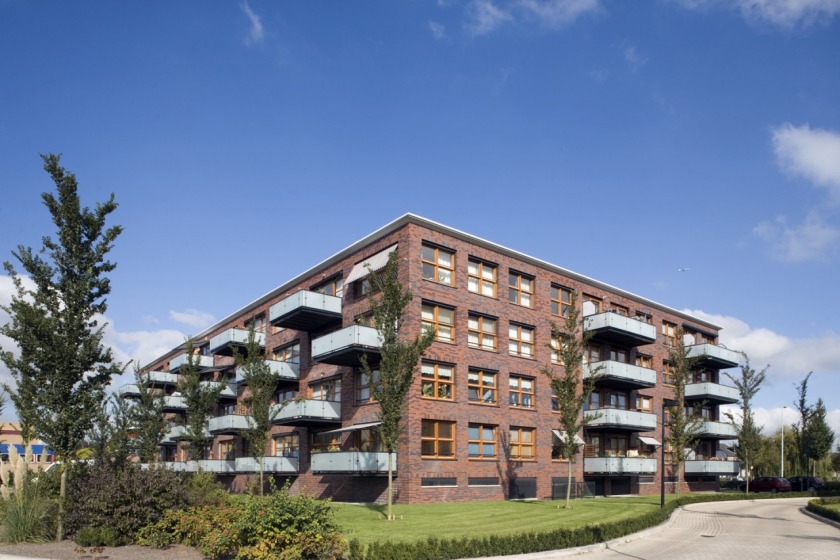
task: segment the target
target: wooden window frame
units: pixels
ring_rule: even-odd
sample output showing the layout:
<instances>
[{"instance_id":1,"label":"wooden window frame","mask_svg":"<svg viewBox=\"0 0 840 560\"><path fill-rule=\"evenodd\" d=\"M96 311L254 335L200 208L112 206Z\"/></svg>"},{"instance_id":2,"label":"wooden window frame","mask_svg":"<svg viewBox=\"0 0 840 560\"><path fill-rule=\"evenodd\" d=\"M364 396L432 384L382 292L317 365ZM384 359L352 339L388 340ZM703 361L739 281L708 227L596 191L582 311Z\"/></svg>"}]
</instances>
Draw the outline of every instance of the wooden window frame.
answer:
<instances>
[{"instance_id":1,"label":"wooden window frame","mask_svg":"<svg viewBox=\"0 0 840 560\"><path fill-rule=\"evenodd\" d=\"M568 288L554 284L552 284L550 288L551 314L560 317L567 318L571 307L571 299L573 291Z\"/></svg>"},{"instance_id":2,"label":"wooden window frame","mask_svg":"<svg viewBox=\"0 0 840 560\"><path fill-rule=\"evenodd\" d=\"M368 374L363 368L358 368L354 376L354 399L357 404L373 403L377 401L373 398L370 379L366 379ZM375 368L372 372L373 382L375 383L379 374L379 370ZM367 394L367 398L363 398L362 395L366 390Z\"/></svg>"},{"instance_id":3,"label":"wooden window frame","mask_svg":"<svg viewBox=\"0 0 840 560\"><path fill-rule=\"evenodd\" d=\"M421 323L424 330L430 327L434 329L435 333L435 341L449 343L454 343L456 334L455 321L455 308L444 306L435 303L425 302L421 306ZM445 309L451 312L451 323L446 323L441 321L440 314L440 309ZM439 327L442 325L450 328L451 338L441 338ZM427 319L424 315L427 309L431 310L432 319Z\"/></svg>"},{"instance_id":4,"label":"wooden window frame","mask_svg":"<svg viewBox=\"0 0 840 560\"><path fill-rule=\"evenodd\" d=\"M272 438L272 450L273 456L286 457L290 457L295 458L299 457L300 445L300 439L298 431L291 433L276 435Z\"/></svg>"},{"instance_id":5,"label":"wooden window frame","mask_svg":"<svg viewBox=\"0 0 840 560\"><path fill-rule=\"evenodd\" d=\"M421 457L428 459L455 459L456 455L456 448L455 444L456 432L456 422L450 421L427 419L421 420ZM450 429L451 437L441 437L441 426L448 426ZM424 453L425 444L432 443L435 452L431 454ZM448 444L452 453L441 453L441 447ZM432 435L426 435L425 433L428 426L432 428Z\"/></svg>"},{"instance_id":6,"label":"wooden window frame","mask_svg":"<svg viewBox=\"0 0 840 560\"><path fill-rule=\"evenodd\" d=\"M272 360L282 362L300 364L300 345L299 341L297 341L274 349L271 354ZM295 347L298 351L294 351Z\"/></svg>"},{"instance_id":7,"label":"wooden window frame","mask_svg":"<svg viewBox=\"0 0 840 560\"><path fill-rule=\"evenodd\" d=\"M529 308L534 308L535 279L533 276L511 270L509 273L509 301L514 304ZM530 283L530 288L525 288L523 280ZM522 302L527 300L527 304Z\"/></svg>"},{"instance_id":8,"label":"wooden window frame","mask_svg":"<svg viewBox=\"0 0 840 560\"><path fill-rule=\"evenodd\" d=\"M451 286L455 286L455 251L424 242L421 247L421 272L423 279L429 280L444 285ZM441 263L440 258L441 254L449 255L450 259L449 267ZM433 251L432 260L429 260L424 253L427 249ZM447 272L449 275L449 282L441 280L441 274ZM432 276L427 275L427 267L431 267Z\"/></svg>"},{"instance_id":9,"label":"wooden window frame","mask_svg":"<svg viewBox=\"0 0 840 560\"><path fill-rule=\"evenodd\" d=\"M497 426L488 424L476 423L468 423L468 458L475 460L493 460L497 458L498 454L498 447ZM485 446L491 446L492 454L485 454ZM472 450L472 446L478 446L479 453L473 455ZM487 429L491 432L491 440L485 439ZM473 437L475 429L477 432L477 437Z\"/></svg>"},{"instance_id":10,"label":"wooden window frame","mask_svg":"<svg viewBox=\"0 0 840 560\"><path fill-rule=\"evenodd\" d=\"M454 401L455 385L455 376L456 370L454 365L427 361L421 362L421 397L434 400L450 401ZM440 372L441 368L448 368L450 372L449 378L441 377ZM430 375L427 375L426 368L431 368Z\"/></svg>"},{"instance_id":11,"label":"wooden window frame","mask_svg":"<svg viewBox=\"0 0 840 560\"><path fill-rule=\"evenodd\" d=\"M509 392L509 406L512 408L531 410L536 409L536 401L535 390L536 380L534 377L516 374L509 375L509 382L508 386ZM530 381L530 391L523 389L523 381ZM523 404L527 400L531 400L529 405ZM516 380L516 386L512 385L514 380Z\"/></svg>"},{"instance_id":12,"label":"wooden window frame","mask_svg":"<svg viewBox=\"0 0 840 560\"><path fill-rule=\"evenodd\" d=\"M472 258L468 259L468 292L475 293L487 297L497 298L497 285L498 267L494 265ZM484 274L487 270L492 271L492 279L486 278ZM491 290L491 294L484 293L485 288L489 286ZM475 270L471 269L475 264Z\"/></svg>"},{"instance_id":13,"label":"wooden window frame","mask_svg":"<svg viewBox=\"0 0 840 560\"><path fill-rule=\"evenodd\" d=\"M677 325L668 321L663 321L662 325L663 343L667 348L676 348L677 342Z\"/></svg>"},{"instance_id":14,"label":"wooden window frame","mask_svg":"<svg viewBox=\"0 0 840 560\"><path fill-rule=\"evenodd\" d=\"M533 327L516 323L509 323L509 355L531 359L535 359L535 328ZM524 334L529 332L530 341L525 340Z\"/></svg>"},{"instance_id":15,"label":"wooden window frame","mask_svg":"<svg viewBox=\"0 0 840 560\"><path fill-rule=\"evenodd\" d=\"M344 288L342 275L338 275L324 281L312 287L310 291L336 297L343 297Z\"/></svg>"},{"instance_id":16,"label":"wooden window frame","mask_svg":"<svg viewBox=\"0 0 840 560\"><path fill-rule=\"evenodd\" d=\"M470 403L492 406L498 405L498 372L484 370L476 368L470 368L468 371L468 399ZM485 384L484 376L491 376L493 379L493 386ZM488 401L483 398L488 391L492 396L492 400ZM478 381L473 382L470 377L474 375ZM472 398L473 390L479 398Z\"/></svg>"},{"instance_id":17,"label":"wooden window frame","mask_svg":"<svg viewBox=\"0 0 840 560\"><path fill-rule=\"evenodd\" d=\"M334 377L329 379L320 380L308 386L308 392L311 400L316 400L332 402L341 402L341 377ZM336 397L332 399L328 398L320 398L316 396L316 387L320 393L323 392L323 395L327 397L331 396ZM326 387L326 392L321 388Z\"/></svg>"},{"instance_id":18,"label":"wooden window frame","mask_svg":"<svg viewBox=\"0 0 840 560\"><path fill-rule=\"evenodd\" d=\"M498 347L498 319L471 313L468 317L468 347L489 351L497 351ZM484 344L485 337L489 338L492 342L492 347L489 347ZM485 331L485 324L489 325L492 324L493 328L492 333ZM470 342L470 334L477 337L477 343ZM471 323L475 320L477 322L474 329Z\"/></svg>"},{"instance_id":19,"label":"wooden window frame","mask_svg":"<svg viewBox=\"0 0 840 560\"><path fill-rule=\"evenodd\" d=\"M518 427L510 426L509 449L510 459L516 461L536 461L535 428L523 427ZM530 449L530 455L524 455L523 450ZM528 434L530 441L525 441L524 434Z\"/></svg>"}]
</instances>

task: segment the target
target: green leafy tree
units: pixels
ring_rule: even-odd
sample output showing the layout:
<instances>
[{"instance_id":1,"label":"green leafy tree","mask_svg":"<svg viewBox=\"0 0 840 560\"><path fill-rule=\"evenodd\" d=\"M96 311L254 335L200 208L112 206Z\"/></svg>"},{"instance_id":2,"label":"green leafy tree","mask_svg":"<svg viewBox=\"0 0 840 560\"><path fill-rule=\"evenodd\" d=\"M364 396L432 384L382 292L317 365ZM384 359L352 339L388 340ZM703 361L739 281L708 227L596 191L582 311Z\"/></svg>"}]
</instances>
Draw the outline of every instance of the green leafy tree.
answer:
<instances>
[{"instance_id":1,"label":"green leafy tree","mask_svg":"<svg viewBox=\"0 0 840 560\"><path fill-rule=\"evenodd\" d=\"M96 413L92 427L88 434L87 445L91 452L93 460L98 464L107 464L118 471L124 469L130 462L131 458L134 453L132 437L132 425L129 403L117 395L113 395L101 403Z\"/></svg>"},{"instance_id":2,"label":"green leafy tree","mask_svg":"<svg viewBox=\"0 0 840 560\"><path fill-rule=\"evenodd\" d=\"M815 406L805 437L808 456L815 464L829 455L834 441L835 433L829 426L826 420L827 411L823 401L820 397Z\"/></svg>"},{"instance_id":3,"label":"green leafy tree","mask_svg":"<svg viewBox=\"0 0 840 560\"><path fill-rule=\"evenodd\" d=\"M691 449L695 447L703 427L702 422L695 411L702 408L705 403L696 403L690 410L686 406L685 393L686 387L692 380L696 359L688 357L683 339L684 333L682 329L678 328L676 334L676 345L668 350L668 360L672 368L673 398L674 406L668 407L669 414L665 424L668 429L667 441L671 447L676 480L675 489L675 495L679 495L680 474Z\"/></svg>"},{"instance_id":4,"label":"green leafy tree","mask_svg":"<svg viewBox=\"0 0 840 560\"><path fill-rule=\"evenodd\" d=\"M794 432L794 441L798 450L798 463L800 475L807 475L809 472L808 464L811 453L808 446L809 442L807 436L812 418L814 414L815 410L814 406L807 403L807 392L809 379L813 372L809 372L800 383L796 385L797 398L793 403L800 416L800 423L792 425Z\"/></svg>"},{"instance_id":5,"label":"green leafy tree","mask_svg":"<svg viewBox=\"0 0 840 560\"><path fill-rule=\"evenodd\" d=\"M568 461L565 509L571 508L571 496L572 462L579 451L580 444L575 441L577 434L589 423L599 417L599 413L584 414L584 409L601 374L602 366L590 367L588 375L583 376L585 349L592 335L583 329L584 320L581 316L581 311L577 303L579 297L577 292L572 292L569 307L562 329L552 322L551 328L552 338L556 346L550 348L557 353L559 363L562 364L562 372L558 373L554 368L547 366L542 369L542 373L548 378L557 404L559 426L566 439L561 448L562 457Z\"/></svg>"},{"instance_id":6,"label":"green leafy tree","mask_svg":"<svg viewBox=\"0 0 840 560\"><path fill-rule=\"evenodd\" d=\"M12 253L34 285L30 289L11 263L5 261L4 268L12 278L16 291L10 304L3 307L11 320L0 328L0 332L17 343L18 356L4 348L0 356L16 381L16 389L7 388L28 437L35 434L46 442L63 463L56 538L62 539L66 491L66 464L82 445L113 375L121 373L122 367L115 362L110 348L103 347L104 325L99 322L107 309L106 297L111 289L108 275L117 265L106 258L123 227L117 226L106 228L106 220L117 207L113 193L107 202L97 204L94 210L81 207L76 177L60 166L60 155L42 155L44 168L54 181L57 193L43 192L42 199L57 229L57 237L43 236L41 251L20 245Z\"/></svg>"},{"instance_id":7,"label":"green leafy tree","mask_svg":"<svg viewBox=\"0 0 840 560\"><path fill-rule=\"evenodd\" d=\"M411 291L404 288L398 277L399 261L399 250L394 250L389 256L387 264L382 271L375 274L371 271L372 292L381 294L369 297L374 327L380 335L380 359L377 367L378 375L374 374L374 366L368 362L367 357L363 355L361 359L363 369L371 381L371 397L380 404L378 416L380 422L379 431L383 446L388 455L387 520L393 520L392 506L393 500L393 469L392 458L397 449L398 441L404 429L402 419L409 390L413 385L420 358L435 338L434 331L428 330L408 340L400 335L405 319L405 311L413 296Z\"/></svg>"},{"instance_id":8,"label":"green leafy tree","mask_svg":"<svg viewBox=\"0 0 840 560\"><path fill-rule=\"evenodd\" d=\"M141 374L139 370L135 369L135 382L140 396L131 403L130 414L134 436L134 450L142 463L156 463L159 455L158 449L165 436L168 423L164 416L165 396L162 388L157 387L148 375Z\"/></svg>"},{"instance_id":9,"label":"green leafy tree","mask_svg":"<svg viewBox=\"0 0 840 560\"><path fill-rule=\"evenodd\" d=\"M250 453L258 464L260 496L264 494L264 459L273 420L277 417L285 403L279 403L273 407L274 396L280 378L279 374L272 371L262 355L253 325L249 330L244 357L237 349L234 355L236 363L242 373L243 383L248 387L243 402L249 412L246 419L248 427L243 433L244 439L248 442Z\"/></svg>"},{"instance_id":10,"label":"green leafy tree","mask_svg":"<svg viewBox=\"0 0 840 560\"><path fill-rule=\"evenodd\" d=\"M769 364L759 371L750 367L749 359L746 353L742 353L745 362L741 367L741 374L738 378L728 373L724 373L734 384L740 395L741 417L740 424L731 412L725 413L728 419L735 429L739 441L733 448L739 460L744 466L745 472L746 491L748 494L752 468L765 440L761 434L762 427L756 424L754 414L752 410L752 400L759 390L765 379Z\"/></svg>"},{"instance_id":11,"label":"green leafy tree","mask_svg":"<svg viewBox=\"0 0 840 560\"><path fill-rule=\"evenodd\" d=\"M177 387L186 404L186 412L183 420L185 428L184 435L188 451L193 460L199 460L204 458L204 453L212 441L212 437L207 430L207 423L219 399L221 393L224 388L222 384L215 385L203 383L198 366L199 357L194 351L194 346L192 340L188 339L186 345L187 360L182 369Z\"/></svg>"}]
</instances>

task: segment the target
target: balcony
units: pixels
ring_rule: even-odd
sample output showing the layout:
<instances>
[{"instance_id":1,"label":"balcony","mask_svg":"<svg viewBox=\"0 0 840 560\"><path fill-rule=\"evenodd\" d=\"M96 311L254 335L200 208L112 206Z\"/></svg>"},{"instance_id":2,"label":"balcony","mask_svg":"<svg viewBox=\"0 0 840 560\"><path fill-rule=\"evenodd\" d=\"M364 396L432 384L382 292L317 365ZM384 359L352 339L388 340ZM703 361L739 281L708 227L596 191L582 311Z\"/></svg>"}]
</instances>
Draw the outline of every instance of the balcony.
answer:
<instances>
[{"instance_id":1,"label":"balcony","mask_svg":"<svg viewBox=\"0 0 840 560\"><path fill-rule=\"evenodd\" d=\"M241 432L249 428L247 416L239 414L231 414L210 418L207 427L208 431L212 434L228 434Z\"/></svg>"},{"instance_id":2,"label":"balcony","mask_svg":"<svg viewBox=\"0 0 840 560\"><path fill-rule=\"evenodd\" d=\"M178 376L174 373L158 371L151 371L141 375L141 376L154 386L160 387L161 386L175 386L178 382Z\"/></svg>"},{"instance_id":3,"label":"balcony","mask_svg":"<svg viewBox=\"0 0 840 560\"><path fill-rule=\"evenodd\" d=\"M707 401L711 404L727 404L736 403L741 399L737 389L731 387L709 382L702 383L690 383L685 386L685 396L686 400L703 400Z\"/></svg>"},{"instance_id":4,"label":"balcony","mask_svg":"<svg viewBox=\"0 0 840 560\"><path fill-rule=\"evenodd\" d=\"M734 476L739 474L740 470L740 463L736 461L691 460L686 460L684 465L685 474L716 475L721 475Z\"/></svg>"},{"instance_id":5,"label":"balcony","mask_svg":"<svg viewBox=\"0 0 840 560\"><path fill-rule=\"evenodd\" d=\"M184 439L186 430L185 426L180 425L176 425L170 427L161 443L164 445L171 445L177 443L178 440Z\"/></svg>"},{"instance_id":6,"label":"balcony","mask_svg":"<svg viewBox=\"0 0 840 560\"><path fill-rule=\"evenodd\" d=\"M386 474L388 469L388 453L353 451L345 452L332 452L312 453L311 458L311 471L321 473L366 474ZM397 461L396 454L392 454L392 468L395 474L397 471Z\"/></svg>"},{"instance_id":7,"label":"balcony","mask_svg":"<svg viewBox=\"0 0 840 560\"><path fill-rule=\"evenodd\" d=\"M120 396L124 398L136 398L141 396L139 387L135 384L127 384L120 387L119 392Z\"/></svg>"},{"instance_id":8,"label":"balcony","mask_svg":"<svg viewBox=\"0 0 840 560\"><path fill-rule=\"evenodd\" d=\"M638 431L644 432L654 430L657 425L657 418L655 414L630 410L607 408L602 408L586 411L586 414L591 414L598 413L600 416L586 425L585 428L610 428L619 430Z\"/></svg>"},{"instance_id":9,"label":"balcony","mask_svg":"<svg viewBox=\"0 0 840 560\"><path fill-rule=\"evenodd\" d=\"M656 341L657 333L654 326L634 318L619 314L611 311L605 312L584 317L584 330L592 334L592 338L597 341L628 346L638 346L652 343Z\"/></svg>"},{"instance_id":10,"label":"balcony","mask_svg":"<svg viewBox=\"0 0 840 560\"><path fill-rule=\"evenodd\" d=\"M737 352L718 345L707 343L691 345L686 347L686 357L697 359L696 365L700 368L705 368L724 369L738 366L741 355Z\"/></svg>"},{"instance_id":11,"label":"balcony","mask_svg":"<svg viewBox=\"0 0 840 560\"><path fill-rule=\"evenodd\" d=\"M262 458L263 460L263 473L297 473L299 469L299 459L296 457L266 456ZM237 472L244 473L259 473L259 462L253 457L242 457L235 459L235 468Z\"/></svg>"},{"instance_id":12,"label":"balcony","mask_svg":"<svg viewBox=\"0 0 840 560\"><path fill-rule=\"evenodd\" d=\"M235 399L237 397L237 393L235 387L225 383L210 381L204 381L200 382L200 385L209 389L216 389L221 386L222 389L219 395L220 398L231 398Z\"/></svg>"},{"instance_id":13,"label":"balcony","mask_svg":"<svg viewBox=\"0 0 840 560\"><path fill-rule=\"evenodd\" d=\"M629 389L638 388L650 388L656 386L656 373L654 370L620 362L608 360L584 365L583 375L584 379L590 377L593 370L600 367L598 382L606 383L617 388Z\"/></svg>"},{"instance_id":14,"label":"balcony","mask_svg":"<svg viewBox=\"0 0 840 560\"><path fill-rule=\"evenodd\" d=\"M164 396L163 409L164 412L180 411L184 411L187 409L186 400L183 396Z\"/></svg>"},{"instance_id":15,"label":"balcony","mask_svg":"<svg viewBox=\"0 0 840 560\"><path fill-rule=\"evenodd\" d=\"M360 355L366 355L371 362L379 360L380 336L376 329L359 325L353 325L316 338L312 340L312 359L315 361L330 364L356 367L360 365Z\"/></svg>"},{"instance_id":16,"label":"balcony","mask_svg":"<svg viewBox=\"0 0 840 560\"><path fill-rule=\"evenodd\" d=\"M657 462L655 458L633 457L586 457L584 460L584 472L613 475L636 474L651 474L656 472L657 468Z\"/></svg>"},{"instance_id":17,"label":"balcony","mask_svg":"<svg viewBox=\"0 0 840 560\"><path fill-rule=\"evenodd\" d=\"M279 302L271 306L269 313L270 323L275 326L309 332L319 330L331 325L340 326L342 315L342 298L304 290L301 290L285 298Z\"/></svg>"},{"instance_id":18,"label":"balcony","mask_svg":"<svg viewBox=\"0 0 840 560\"><path fill-rule=\"evenodd\" d=\"M206 460L190 461L186 462L186 472L197 472L199 471L226 474L235 474L235 460Z\"/></svg>"},{"instance_id":19,"label":"balcony","mask_svg":"<svg viewBox=\"0 0 840 560\"><path fill-rule=\"evenodd\" d=\"M233 328L229 328L210 339L209 347L210 353L225 356L233 356L234 348L238 348L241 353L245 354L245 345L248 339L249 331L244 329ZM265 335L261 332L255 332L255 339L261 348L265 346Z\"/></svg>"},{"instance_id":20,"label":"balcony","mask_svg":"<svg viewBox=\"0 0 840 560\"><path fill-rule=\"evenodd\" d=\"M279 407L280 409L274 417L273 423L279 425L302 426L317 426L327 424L341 423L341 402L309 399L296 399L272 406L272 416Z\"/></svg>"},{"instance_id":21,"label":"balcony","mask_svg":"<svg viewBox=\"0 0 840 560\"><path fill-rule=\"evenodd\" d=\"M703 421L700 431L699 437L703 438L726 439L737 439L735 428L729 423L714 421Z\"/></svg>"},{"instance_id":22,"label":"balcony","mask_svg":"<svg viewBox=\"0 0 840 560\"><path fill-rule=\"evenodd\" d=\"M264 360L271 372L279 376L280 380L285 381L299 381L300 372L300 367L299 363L277 361L275 360ZM239 384L244 382L244 372L241 367L237 367L236 372L235 383Z\"/></svg>"},{"instance_id":23,"label":"balcony","mask_svg":"<svg viewBox=\"0 0 840 560\"><path fill-rule=\"evenodd\" d=\"M194 363L196 366L198 371L201 372L213 368L214 364L213 357L208 355L194 355ZM171 373L175 373L187 365L188 359L188 355L184 353L170 360L169 367Z\"/></svg>"}]
</instances>

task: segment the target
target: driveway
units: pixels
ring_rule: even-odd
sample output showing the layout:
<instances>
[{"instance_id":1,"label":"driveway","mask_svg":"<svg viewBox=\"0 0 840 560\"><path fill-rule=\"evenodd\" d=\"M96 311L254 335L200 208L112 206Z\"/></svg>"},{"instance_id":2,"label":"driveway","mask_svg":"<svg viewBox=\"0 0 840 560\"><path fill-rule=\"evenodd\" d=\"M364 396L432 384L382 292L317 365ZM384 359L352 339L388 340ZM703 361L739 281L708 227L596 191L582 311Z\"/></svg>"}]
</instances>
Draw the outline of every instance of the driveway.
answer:
<instances>
[{"instance_id":1,"label":"driveway","mask_svg":"<svg viewBox=\"0 0 840 560\"><path fill-rule=\"evenodd\" d=\"M840 529L812 518L799 511L807 504L808 498L781 499L709 503L689 505L678 512L670 527L628 542L609 544L607 549L596 547L587 547L590 551L560 551L499 558L530 560L576 559L585 560L751 560L840 559Z\"/></svg>"}]
</instances>

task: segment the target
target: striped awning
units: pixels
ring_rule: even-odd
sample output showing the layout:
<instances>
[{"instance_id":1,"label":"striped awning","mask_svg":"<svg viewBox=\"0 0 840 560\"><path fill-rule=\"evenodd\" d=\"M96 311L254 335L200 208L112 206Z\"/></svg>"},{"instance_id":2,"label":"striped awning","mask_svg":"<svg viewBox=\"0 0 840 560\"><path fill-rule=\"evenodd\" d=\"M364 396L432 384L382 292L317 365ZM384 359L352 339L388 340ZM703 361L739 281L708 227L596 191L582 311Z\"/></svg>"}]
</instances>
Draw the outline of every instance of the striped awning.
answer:
<instances>
[{"instance_id":1,"label":"striped awning","mask_svg":"<svg viewBox=\"0 0 840 560\"><path fill-rule=\"evenodd\" d=\"M565 431L556 430L552 430L553 435L561 441L565 443L567 440L567 435ZM585 444L585 441L576 434L573 439L574 443L580 445Z\"/></svg>"},{"instance_id":2,"label":"striped awning","mask_svg":"<svg viewBox=\"0 0 840 560\"><path fill-rule=\"evenodd\" d=\"M397 249L398 244L394 244L386 249L354 265L354 266L344 283L346 285L365 277L371 272L376 272L384 268L388 261L390 254Z\"/></svg>"},{"instance_id":3,"label":"striped awning","mask_svg":"<svg viewBox=\"0 0 840 560\"><path fill-rule=\"evenodd\" d=\"M321 434L335 434L371 428L378 426L382 423L380 422L371 422L367 423L363 423L324 432L321 432Z\"/></svg>"},{"instance_id":4,"label":"striped awning","mask_svg":"<svg viewBox=\"0 0 840 560\"><path fill-rule=\"evenodd\" d=\"M12 444L2 443L0 446L0 454L8 454L10 445L13 445L17 451L21 456L25 454L25 446L22 444ZM46 447L44 444L32 444L32 453L35 455L41 455ZM47 449L47 455L52 455L55 453L51 450Z\"/></svg>"}]
</instances>

